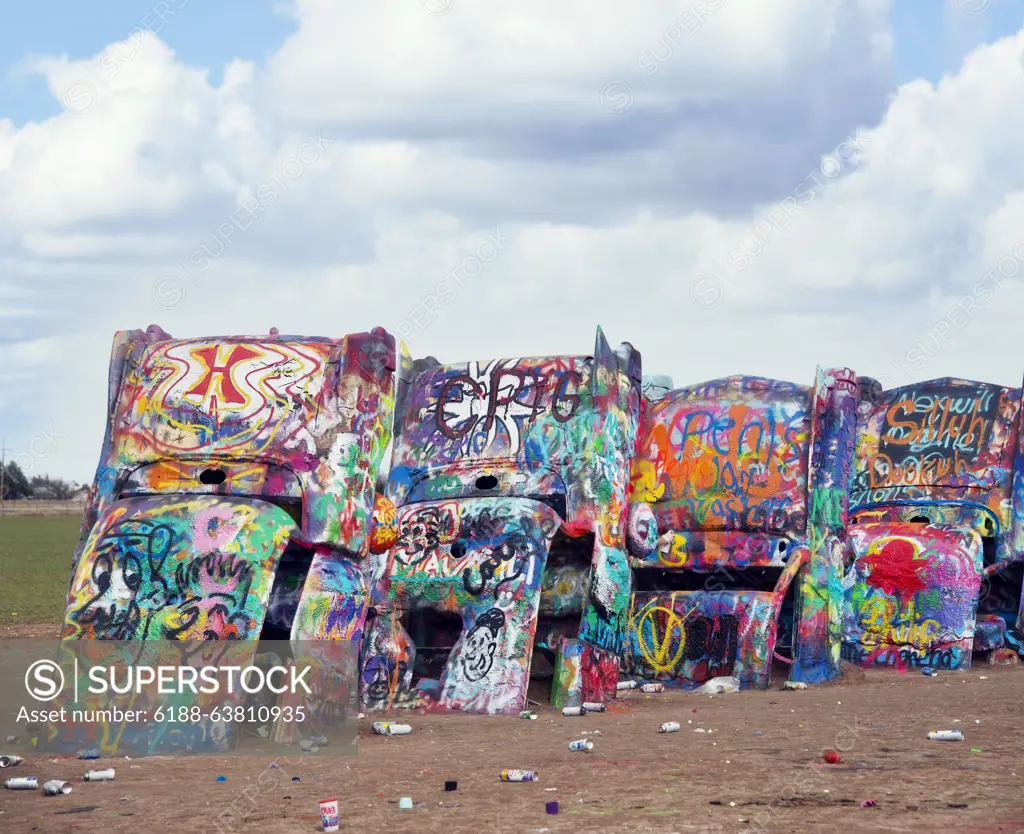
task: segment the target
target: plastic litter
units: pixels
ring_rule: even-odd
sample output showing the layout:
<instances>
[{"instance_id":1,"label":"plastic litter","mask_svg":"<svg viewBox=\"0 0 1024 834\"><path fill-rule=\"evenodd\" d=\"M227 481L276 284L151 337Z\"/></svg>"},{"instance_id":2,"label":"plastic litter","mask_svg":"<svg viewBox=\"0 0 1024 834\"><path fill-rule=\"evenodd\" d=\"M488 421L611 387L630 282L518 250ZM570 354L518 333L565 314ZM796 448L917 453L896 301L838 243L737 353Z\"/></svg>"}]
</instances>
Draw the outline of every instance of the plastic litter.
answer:
<instances>
[{"instance_id":1,"label":"plastic litter","mask_svg":"<svg viewBox=\"0 0 1024 834\"><path fill-rule=\"evenodd\" d=\"M739 691L740 682L737 677L732 676L727 677L717 677L713 678L697 689L696 692L702 694L725 694Z\"/></svg>"},{"instance_id":2,"label":"plastic litter","mask_svg":"<svg viewBox=\"0 0 1024 834\"><path fill-rule=\"evenodd\" d=\"M527 710L523 711L519 714L520 719L529 720L537 720L538 718L537 714L531 711Z\"/></svg>"},{"instance_id":3,"label":"plastic litter","mask_svg":"<svg viewBox=\"0 0 1024 834\"><path fill-rule=\"evenodd\" d=\"M222 775L220 775L216 777L216 781L219 782L225 782L227 781L227 777Z\"/></svg>"},{"instance_id":4,"label":"plastic litter","mask_svg":"<svg viewBox=\"0 0 1024 834\"><path fill-rule=\"evenodd\" d=\"M405 810L412 809L413 805L411 797L401 797L399 801L399 808Z\"/></svg>"},{"instance_id":5,"label":"plastic litter","mask_svg":"<svg viewBox=\"0 0 1024 834\"><path fill-rule=\"evenodd\" d=\"M860 808L877 807L877 802L872 799L864 799L860 804Z\"/></svg>"},{"instance_id":6,"label":"plastic litter","mask_svg":"<svg viewBox=\"0 0 1024 834\"><path fill-rule=\"evenodd\" d=\"M77 757L83 760L91 760L100 758L100 753L98 748L89 748L78 752Z\"/></svg>"},{"instance_id":7,"label":"plastic litter","mask_svg":"<svg viewBox=\"0 0 1024 834\"><path fill-rule=\"evenodd\" d=\"M923 667L921 671L924 676L937 676L937 672L930 667Z\"/></svg>"},{"instance_id":8,"label":"plastic litter","mask_svg":"<svg viewBox=\"0 0 1024 834\"><path fill-rule=\"evenodd\" d=\"M841 760L840 754L834 750L826 750L823 754L824 761L830 764L838 764Z\"/></svg>"},{"instance_id":9,"label":"plastic litter","mask_svg":"<svg viewBox=\"0 0 1024 834\"><path fill-rule=\"evenodd\" d=\"M444 782L444 790L448 792L457 791L457 781L453 780L449 780Z\"/></svg>"},{"instance_id":10,"label":"plastic litter","mask_svg":"<svg viewBox=\"0 0 1024 834\"><path fill-rule=\"evenodd\" d=\"M804 690L808 688L807 684L803 682L787 681L783 684L783 689L787 691Z\"/></svg>"},{"instance_id":11,"label":"plastic litter","mask_svg":"<svg viewBox=\"0 0 1024 834\"><path fill-rule=\"evenodd\" d=\"M546 813L550 815L558 814L559 810L559 804L557 800L553 801L546 802Z\"/></svg>"}]
</instances>

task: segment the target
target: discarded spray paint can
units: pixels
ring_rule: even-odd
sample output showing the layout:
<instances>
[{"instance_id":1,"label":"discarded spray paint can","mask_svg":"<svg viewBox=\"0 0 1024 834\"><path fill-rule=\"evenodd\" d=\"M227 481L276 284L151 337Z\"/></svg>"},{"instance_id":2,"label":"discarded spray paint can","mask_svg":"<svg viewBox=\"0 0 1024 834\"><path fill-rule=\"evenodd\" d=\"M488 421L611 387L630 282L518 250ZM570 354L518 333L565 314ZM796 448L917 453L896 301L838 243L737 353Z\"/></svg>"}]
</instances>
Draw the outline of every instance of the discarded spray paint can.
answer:
<instances>
[{"instance_id":1,"label":"discarded spray paint can","mask_svg":"<svg viewBox=\"0 0 1024 834\"><path fill-rule=\"evenodd\" d=\"M660 725L659 732L664 733L668 733L679 732L681 728L679 722L667 722Z\"/></svg>"},{"instance_id":2,"label":"discarded spray paint can","mask_svg":"<svg viewBox=\"0 0 1024 834\"><path fill-rule=\"evenodd\" d=\"M100 752L98 748L89 748L78 752L77 758L83 760L91 760L100 758Z\"/></svg>"},{"instance_id":3,"label":"discarded spray paint can","mask_svg":"<svg viewBox=\"0 0 1024 834\"><path fill-rule=\"evenodd\" d=\"M588 739L583 739L581 740L574 741L569 744L569 750L576 752L580 751L585 752L591 751L594 746L592 741Z\"/></svg>"},{"instance_id":4,"label":"discarded spray paint can","mask_svg":"<svg viewBox=\"0 0 1024 834\"><path fill-rule=\"evenodd\" d=\"M538 717L536 713L528 710L522 711L519 715L520 719L529 720L537 720Z\"/></svg>"},{"instance_id":5,"label":"discarded spray paint can","mask_svg":"<svg viewBox=\"0 0 1024 834\"><path fill-rule=\"evenodd\" d=\"M804 690L808 688L806 683L802 682L786 681L783 686L783 689L789 691L800 690Z\"/></svg>"},{"instance_id":6,"label":"discarded spray paint can","mask_svg":"<svg viewBox=\"0 0 1024 834\"><path fill-rule=\"evenodd\" d=\"M581 706L579 707L567 707L563 708L563 715L568 716L581 716L585 714L587 710Z\"/></svg>"},{"instance_id":7,"label":"discarded spray paint can","mask_svg":"<svg viewBox=\"0 0 1024 834\"><path fill-rule=\"evenodd\" d=\"M958 730L946 730L942 731L935 731L927 733L930 740L947 741L963 741L964 737L962 731Z\"/></svg>"},{"instance_id":8,"label":"discarded spray paint can","mask_svg":"<svg viewBox=\"0 0 1024 834\"><path fill-rule=\"evenodd\" d=\"M0 756L0 768L11 767L21 763L23 761L22 757L11 755Z\"/></svg>"},{"instance_id":9,"label":"discarded spray paint can","mask_svg":"<svg viewBox=\"0 0 1024 834\"><path fill-rule=\"evenodd\" d=\"M73 788L66 782L58 780L52 780L47 782L43 786L44 794L52 796L70 794Z\"/></svg>"},{"instance_id":10,"label":"discarded spray paint can","mask_svg":"<svg viewBox=\"0 0 1024 834\"><path fill-rule=\"evenodd\" d=\"M115 779L115 772L112 768L110 769L91 771L86 772L83 777L83 781L109 781Z\"/></svg>"},{"instance_id":11,"label":"discarded spray paint can","mask_svg":"<svg viewBox=\"0 0 1024 834\"><path fill-rule=\"evenodd\" d=\"M658 683L648 683L640 687L642 693L662 693L665 689L664 684Z\"/></svg>"},{"instance_id":12,"label":"discarded spray paint can","mask_svg":"<svg viewBox=\"0 0 1024 834\"><path fill-rule=\"evenodd\" d=\"M37 781L36 777L20 777L18 778L11 778L4 781L4 787L9 790L37 790Z\"/></svg>"},{"instance_id":13,"label":"discarded spray paint can","mask_svg":"<svg viewBox=\"0 0 1024 834\"><path fill-rule=\"evenodd\" d=\"M304 740L300 740L299 745L300 749L305 752L317 752L319 748L312 740L308 739Z\"/></svg>"},{"instance_id":14,"label":"discarded spray paint can","mask_svg":"<svg viewBox=\"0 0 1024 834\"><path fill-rule=\"evenodd\" d=\"M621 681L617 683L617 691L631 690L637 687L637 681Z\"/></svg>"},{"instance_id":15,"label":"discarded spray paint can","mask_svg":"<svg viewBox=\"0 0 1024 834\"><path fill-rule=\"evenodd\" d=\"M602 703L588 702L584 702L581 707L588 712L606 712L606 705Z\"/></svg>"},{"instance_id":16,"label":"discarded spray paint can","mask_svg":"<svg viewBox=\"0 0 1024 834\"><path fill-rule=\"evenodd\" d=\"M312 736L307 739L309 741L314 745L320 747L328 746L328 740L326 737L321 735L322 736Z\"/></svg>"},{"instance_id":17,"label":"discarded spray paint can","mask_svg":"<svg viewBox=\"0 0 1024 834\"><path fill-rule=\"evenodd\" d=\"M8 735L6 738L6 743L15 744L19 741L19 737L16 735Z\"/></svg>"},{"instance_id":18,"label":"discarded spray paint can","mask_svg":"<svg viewBox=\"0 0 1024 834\"><path fill-rule=\"evenodd\" d=\"M937 672L930 667L923 667L921 671L924 676L937 676Z\"/></svg>"},{"instance_id":19,"label":"discarded spray paint can","mask_svg":"<svg viewBox=\"0 0 1024 834\"><path fill-rule=\"evenodd\" d=\"M386 722L374 722L371 727L376 734L388 736L409 734L413 731L411 725L397 724Z\"/></svg>"},{"instance_id":20,"label":"discarded spray paint can","mask_svg":"<svg viewBox=\"0 0 1024 834\"><path fill-rule=\"evenodd\" d=\"M526 782L539 781L539 775L536 771L528 770L503 770L500 775L500 780L506 782Z\"/></svg>"},{"instance_id":21,"label":"discarded spray paint can","mask_svg":"<svg viewBox=\"0 0 1024 834\"><path fill-rule=\"evenodd\" d=\"M330 798L332 799L321 800L319 804L324 832L335 832L339 831L339 811L337 798Z\"/></svg>"}]
</instances>

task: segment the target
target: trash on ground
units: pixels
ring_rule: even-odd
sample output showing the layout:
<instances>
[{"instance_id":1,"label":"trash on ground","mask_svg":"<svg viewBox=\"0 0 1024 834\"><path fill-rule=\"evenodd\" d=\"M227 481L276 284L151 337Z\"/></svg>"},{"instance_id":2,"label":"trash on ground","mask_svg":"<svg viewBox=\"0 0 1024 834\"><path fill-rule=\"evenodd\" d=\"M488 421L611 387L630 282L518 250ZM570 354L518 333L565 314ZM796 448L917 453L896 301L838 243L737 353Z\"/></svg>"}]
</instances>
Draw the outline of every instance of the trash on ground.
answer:
<instances>
[{"instance_id":1,"label":"trash on ground","mask_svg":"<svg viewBox=\"0 0 1024 834\"><path fill-rule=\"evenodd\" d=\"M945 730L941 731L937 731L929 732L927 737L931 740L944 741L963 741L964 737L962 731L958 730Z\"/></svg>"},{"instance_id":2,"label":"trash on ground","mask_svg":"<svg viewBox=\"0 0 1024 834\"><path fill-rule=\"evenodd\" d=\"M732 675L727 677L716 677L709 680L702 686L695 691L701 694L725 694L739 691L740 685L740 680Z\"/></svg>"}]
</instances>

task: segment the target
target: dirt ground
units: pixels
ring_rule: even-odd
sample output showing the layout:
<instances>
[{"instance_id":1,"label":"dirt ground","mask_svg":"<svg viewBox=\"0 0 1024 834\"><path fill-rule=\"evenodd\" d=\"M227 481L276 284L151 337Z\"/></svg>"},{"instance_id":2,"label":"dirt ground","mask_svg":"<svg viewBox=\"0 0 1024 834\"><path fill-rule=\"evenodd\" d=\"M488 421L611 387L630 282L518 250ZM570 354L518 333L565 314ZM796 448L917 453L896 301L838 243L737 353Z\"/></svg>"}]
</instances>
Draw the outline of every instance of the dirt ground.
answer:
<instances>
[{"instance_id":1,"label":"dirt ground","mask_svg":"<svg viewBox=\"0 0 1024 834\"><path fill-rule=\"evenodd\" d=\"M371 717L361 721L357 757L277 759L233 758L160 758L88 762L89 767L115 767L116 781L83 784L84 761L36 757L12 747L27 760L2 775L68 779L75 787L68 797L44 797L41 791L0 791L0 832L264 832L282 834L320 831L317 800L336 796L340 799L342 831L428 832L499 834L581 832L931 832L955 828L963 834L1024 832L1024 758L1022 754L1024 667L977 665L968 673L921 674L845 669L841 681L803 691L781 692L781 674L769 690L720 695L626 693L605 713L570 718L542 705L538 721L499 717L404 714L414 731L405 737L379 737L370 732ZM533 768L540 776L535 783L501 783L498 774L505 768ZM49 636L53 627L0 628L0 637ZM963 729L964 743L929 741L925 733L938 729ZM593 752L569 752L567 743L580 737L594 740ZM821 759L824 749L838 749L842 762L830 766ZM658 734L664 721L679 721L681 733ZM559 814L546 815L545 802L559 801ZM414 809L398 810L398 799L409 796ZM444 780L458 780L456 792L444 792ZM95 809L71 814L56 813L85 806Z\"/></svg>"}]
</instances>

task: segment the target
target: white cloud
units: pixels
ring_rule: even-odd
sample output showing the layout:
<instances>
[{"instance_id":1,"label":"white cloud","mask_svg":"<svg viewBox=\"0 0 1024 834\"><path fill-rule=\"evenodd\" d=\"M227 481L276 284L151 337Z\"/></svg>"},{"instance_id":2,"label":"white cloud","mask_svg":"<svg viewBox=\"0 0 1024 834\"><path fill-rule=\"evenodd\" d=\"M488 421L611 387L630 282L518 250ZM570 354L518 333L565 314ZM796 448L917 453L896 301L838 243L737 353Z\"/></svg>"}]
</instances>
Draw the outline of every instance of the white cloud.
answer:
<instances>
[{"instance_id":1,"label":"white cloud","mask_svg":"<svg viewBox=\"0 0 1024 834\"><path fill-rule=\"evenodd\" d=\"M10 445L27 444L40 426L62 432L61 446L44 461L57 474L87 479L98 455L106 403L106 364L113 330L159 324L177 336L280 331L333 336L382 325L407 338L413 353L447 360L590 351L597 322L613 342L629 340L642 352L647 373L670 372L680 384L741 371L811 383L816 364L845 364L890 384L950 374L1018 384L1022 368L1015 342L1022 279L991 272L1024 233L1024 166L1021 161L1024 34L976 49L956 75L888 90L888 3L878 0L791 0L770 4L729 0L687 32L677 3L649 0L631 5L523 2L485 8L458 1L444 16L390 0L369 6L300 0L291 5L299 27L263 68L234 60L218 86L150 35L88 59L36 58L28 66L46 76L52 95L79 110L93 93L93 106L20 128L0 120L0 361L4 370L0 414ZM633 104L623 113L602 108L601 89L615 81L629 86ZM987 275L992 298L956 315L954 306Z\"/></svg>"}]
</instances>

